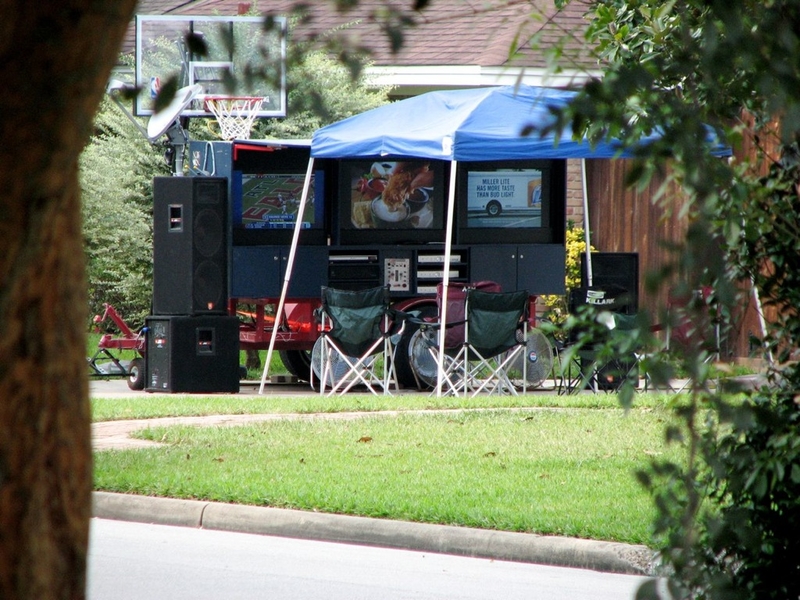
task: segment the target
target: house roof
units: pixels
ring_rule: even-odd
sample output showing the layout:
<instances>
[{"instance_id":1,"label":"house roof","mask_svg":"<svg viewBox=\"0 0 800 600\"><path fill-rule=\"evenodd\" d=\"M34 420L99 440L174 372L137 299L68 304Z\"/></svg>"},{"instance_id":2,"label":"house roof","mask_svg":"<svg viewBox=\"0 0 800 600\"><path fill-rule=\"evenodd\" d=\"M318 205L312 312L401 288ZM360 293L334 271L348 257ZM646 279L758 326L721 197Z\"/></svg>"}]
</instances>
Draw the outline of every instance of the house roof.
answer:
<instances>
[{"instance_id":1,"label":"house roof","mask_svg":"<svg viewBox=\"0 0 800 600\"><path fill-rule=\"evenodd\" d=\"M597 62L586 49L583 36L588 22L584 18L591 0L573 0L557 11L552 0L438 0L421 12L410 10L408 1L392 0L360 0L357 6L347 11L337 11L333 2L306 2L307 15L293 23L290 35L296 39L309 39L334 33L371 50L373 74L378 76L378 82L403 86L409 95L441 87L469 87L473 85L494 85L515 80L522 71L524 81L540 85L549 83L543 79L547 70L547 57L542 49L562 44L561 61L567 74L562 77L562 84L573 78L581 79L597 69ZM137 10L138 14L202 15L234 15L246 13L252 4L235 0L141 0ZM397 53L393 53L379 18L388 5L395 10L395 18L410 19L416 25L403 28L403 45ZM273 0L255 6L258 12L288 16L298 0ZM525 40L514 54L509 51L516 40ZM533 37L538 38L538 49L528 41Z\"/></svg>"}]
</instances>

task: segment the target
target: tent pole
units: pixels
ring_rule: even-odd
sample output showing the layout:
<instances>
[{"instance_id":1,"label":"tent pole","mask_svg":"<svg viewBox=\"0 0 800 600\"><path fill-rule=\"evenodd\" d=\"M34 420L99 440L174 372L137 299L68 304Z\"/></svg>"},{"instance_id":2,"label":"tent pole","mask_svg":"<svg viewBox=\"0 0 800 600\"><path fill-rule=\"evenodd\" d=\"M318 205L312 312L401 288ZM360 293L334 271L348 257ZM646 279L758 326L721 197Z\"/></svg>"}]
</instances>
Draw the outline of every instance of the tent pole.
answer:
<instances>
[{"instance_id":1,"label":"tent pole","mask_svg":"<svg viewBox=\"0 0 800 600\"><path fill-rule=\"evenodd\" d=\"M310 157L303 187L291 244L281 294L274 318L272 332L269 343L268 350L259 388L259 395L263 393L278 332L281 324L284 306L292 273L296 250L299 240L299 236L302 226L302 222L313 172L314 158Z\"/></svg>"},{"instance_id":2,"label":"tent pole","mask_svg":"<svg viewBox=\"0 0 800 600\"><path fill-rule=\"evenodd\" d=\"M437 357L437 373L436 396L441 398L444 373L444 358L447 310L447 297L449 285L449 279L453 229L453 221L455 201L456 175L458 160L451 160L450 182L448 196L448 206L446 224L445 250L443 269L442 297L440 311L439 350Z\"/></svg>"},{"instance_id":3,"label":"tent pole","mask_svg":"<svg viewBox=\"0 0 800 600\"><path fill-rule=\"evenodd\" d=\"M762 337L762 339L766 339L767 333L767 324L759 292L755 282L755 278L751 276L751 285L753 293L753 296L759 321ZM767 349L767 360L770 365L774 365L774 358L771 350Z\"/></svg>"},{"instance_id":4,"label":"tent pole","mask_svg":"<svg viewBox=\"0 0 800 600\"><path fill-rule=\"evenodd\" d=\"M585 247L585 257L587 280L587 284L590 288L593 284L593 271L591 257L590 223L589 216L588 189L586 173L586 158L581 159L581 171L583 199L583 212ZM597 383L594 379L592 386L594 392L597 392Z\"/></svg>"},{"instance_id":5,"label":"tent pole","mask_svg":"<svg viewBox=\"0 0 800 600\"><path fill-rule=\"evenodd\" d=\"M588 286L593 286L593 273L591 257L590 225L589 216L588 189L586 173L586 160L585 158L581 160L582 190L583 192L583 213L585 246L585 250L587 281Z\"/></svg>"}]
</instances>

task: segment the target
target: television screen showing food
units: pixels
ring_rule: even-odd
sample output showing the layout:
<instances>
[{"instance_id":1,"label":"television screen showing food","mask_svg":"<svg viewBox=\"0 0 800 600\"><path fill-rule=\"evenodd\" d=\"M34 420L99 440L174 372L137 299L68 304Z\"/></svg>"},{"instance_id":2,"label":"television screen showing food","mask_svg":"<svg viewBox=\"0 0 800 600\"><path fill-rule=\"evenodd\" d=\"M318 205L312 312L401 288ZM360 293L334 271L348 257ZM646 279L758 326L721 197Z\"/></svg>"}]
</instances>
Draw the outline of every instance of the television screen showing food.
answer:
<instances>
[{"instance_id":1,"label":"television screen showing food","mask_svg":"<svg viewBox=\"0 0 800 600\"><path fill-rule=\"evenodd\" d=\"M438 229L443 226L443 182L441 166L432 161L410 159L406 160L372 161L347 161L344 173L348 183L346 205L349 209L342 224L344 228L364 230L399 229L415 230Z\"/></svg>"}]
</instances>

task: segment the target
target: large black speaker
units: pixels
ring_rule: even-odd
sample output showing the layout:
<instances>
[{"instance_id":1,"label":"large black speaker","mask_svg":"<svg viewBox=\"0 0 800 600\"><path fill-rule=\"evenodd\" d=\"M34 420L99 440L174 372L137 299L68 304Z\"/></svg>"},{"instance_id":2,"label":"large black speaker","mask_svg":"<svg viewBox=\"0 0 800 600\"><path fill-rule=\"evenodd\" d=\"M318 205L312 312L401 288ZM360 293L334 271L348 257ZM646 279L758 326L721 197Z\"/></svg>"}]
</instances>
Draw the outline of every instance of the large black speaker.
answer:
<instances>
[{"instance_id":1,"label":"large black speaker","mask_svg":"<svg viewBox=\"0 0 800 600\"><path fill-rule=\"evenodd\" d=\"M146 318L145 390L149 392L167 392L202 393L225 392L236 393L239 389L239 326L237 317L214 316L154 316Z\"/></svg>"},{"instance_id":2,"label":"large black speaker","mask_svg":"<svg viewBox=\"0 0 800 600\"><path fill-rule=\"evenodd\" d=\"M153 315L184 315L225 314L227 310L228 250L229 226L226 178L213 177L156 177L154 181L153 276Z\"/></svg>"},{"instance_id":3,"label":"large black speaker","mask_svg":"<svg viewBox=\"0 0 800 600\"><path fill-rule=\"evenodd\" d=\"M632 315L638 311L639 263L638 253L614 253L592 252L591 256L592 270L592 288L618 287L625 290L627 299L622 307L613 309L617 312ZM582 287L588 287L588 280L585 254L581 254L581 279Z\"/></svg>"}]
</instances>

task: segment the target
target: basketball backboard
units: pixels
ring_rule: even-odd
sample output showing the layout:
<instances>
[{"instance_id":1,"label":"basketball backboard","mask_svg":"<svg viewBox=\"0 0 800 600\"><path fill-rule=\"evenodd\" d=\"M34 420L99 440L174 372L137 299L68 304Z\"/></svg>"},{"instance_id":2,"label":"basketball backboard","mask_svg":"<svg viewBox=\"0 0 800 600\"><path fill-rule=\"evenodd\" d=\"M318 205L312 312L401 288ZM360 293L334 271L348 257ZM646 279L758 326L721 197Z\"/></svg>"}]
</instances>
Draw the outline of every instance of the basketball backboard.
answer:
<instances>
[{"instance_id":1,"label":"basketball backboard","mask_svg":"<svg viewBox=\"0 0 800 600\"><path fill-rule=\"evenodd\" d=\"M163 83L173 77L177 78L177 88L200 85L203 90L181 111L181 116L214 118L204 102L206 96L259 96L265 98L258 117L282 117L286 115L285 67L286 19L275 18L275 27L266 32L263 17L248 17L136 15L136 47L135 84L141 90L134 104L134 113L139 116L152 115L154 99ZM235 78L237 87L232 92L229 86ZM205 54L198 47L199 40L205 47Z\"/></svg>"}]
</instances>

